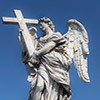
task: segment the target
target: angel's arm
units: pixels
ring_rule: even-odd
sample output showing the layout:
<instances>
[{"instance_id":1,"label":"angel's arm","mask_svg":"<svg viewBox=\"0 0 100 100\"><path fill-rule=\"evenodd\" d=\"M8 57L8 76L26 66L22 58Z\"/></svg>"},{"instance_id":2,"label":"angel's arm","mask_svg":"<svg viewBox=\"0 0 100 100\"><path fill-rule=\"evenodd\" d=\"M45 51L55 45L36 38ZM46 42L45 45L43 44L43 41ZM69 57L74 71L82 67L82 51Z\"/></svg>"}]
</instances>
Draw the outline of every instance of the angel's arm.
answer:
<instances>
[{"instance_id":1,"label":"angel's arm","mask_svg":"<svg viewBox=\"0 0 100 100\"><path fill-rule=\"evenodd\" d=\"M44 45L46 46L42 46L44 47L39 50L34 51L34 52L29 61L32 63L36 63L35 62L37 63L36 59L37 61L38 59L39 58L44 55L50 52L56 47L64 43L65 43L65 39L64 41L61 37L59 38L56 36L52 36L54 37L51 37L49 42Z\"/></svg>"},{"instance_id":2,"label":"angel's arm","mask_svg":"<svg viewBox=\"0 0 100 100\"><path fill-rule=\"evenodd\" d=\"M52 41L48 43L44 46L44 47L37 51L35 51L35 52L37 56L41 56L46 54L52 50L56 45L57 44L53 41Z\"/></svg>"},{"instance_id":3,"label":"angel's arm","mask_svg":"<svg viewBox=\"0 0 100 100\"><path fill-rule=\"evenodd\" d=\"M35 51L35 52L37 56L41 56L47 54L48 53L56 47L65 43L67 41L65 39L60 36L61 37L58 37L54 35L51 40L51 41L47 43L44 47L37 51ZM55 33L58 34L59 36L59 33Z\"/></svg>"},{"instance_id":4,"label":"angel's arm","mask_svg":"<svg viewBox=\"0 0 100 100\"><path fill-rule=\"evenodd\" d=\"M44 46L44 47L39 50L35 50L29 60L30 63L33 64L38 64L39 62L39 58L44 55L51 51L56 45L56 43L52 41L48 43Z\"/></svg>"}]
</instances>

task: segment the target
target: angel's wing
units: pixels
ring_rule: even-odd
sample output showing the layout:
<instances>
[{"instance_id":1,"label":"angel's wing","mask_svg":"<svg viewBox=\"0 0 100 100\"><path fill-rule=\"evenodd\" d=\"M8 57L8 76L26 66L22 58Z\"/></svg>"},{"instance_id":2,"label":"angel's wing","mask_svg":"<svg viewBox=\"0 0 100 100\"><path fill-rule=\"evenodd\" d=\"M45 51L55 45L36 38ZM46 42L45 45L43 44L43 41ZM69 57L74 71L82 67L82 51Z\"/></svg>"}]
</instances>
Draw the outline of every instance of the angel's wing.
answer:
<instances>
[{"instance_id":1,"label":"angel's wing","mask_svg":"<svg viewBox=\"0 0 100 100\"><path fill-rule=\"evenodd\" d=\"M37 33L37 29L35 27L31 27L30 29L29 27L30 38L31 36L30 40L31 38L33 43L34 48L38 47L37 46L37 41L38 43L37 38L38 38ZM18 37L21 47L21 48L23 52L26 51L27 51L25 44L25 42L22 35L22 31L23 30L19 29ZM27 41L28 41L28 40L27 39Z\"/></svg>"},{"instance_id":2,"label":"angel's wing","mask_svg":"<svg viewBox=\"0 0 100 100\"><path fill-rule=\"evenodd\" d=\"M37 37L38 39L37 33L37 29L35 27L31 27L30 29L29 27L29 32L30 32L33 43L35 49L36 49L38 42Z\"/></svg>"},{"instance_id":3,"label":"angel's wing","mask_svg":"<svg viewBox=\"0 0 100 100\"><path fill-rule=\"evenodd\" d=\"M67 53L71 59L73 59L75 65L79 76L84 82L90 82L89 76L88 73L87 61L87 57L89 53L88 44L88 37L87 32L84 27L81 23L74 19L72 19L68 21L69 30L68 30L67 34L64 35L65 39L66 37L67 43Z\"/></svg>"}]
</instances>

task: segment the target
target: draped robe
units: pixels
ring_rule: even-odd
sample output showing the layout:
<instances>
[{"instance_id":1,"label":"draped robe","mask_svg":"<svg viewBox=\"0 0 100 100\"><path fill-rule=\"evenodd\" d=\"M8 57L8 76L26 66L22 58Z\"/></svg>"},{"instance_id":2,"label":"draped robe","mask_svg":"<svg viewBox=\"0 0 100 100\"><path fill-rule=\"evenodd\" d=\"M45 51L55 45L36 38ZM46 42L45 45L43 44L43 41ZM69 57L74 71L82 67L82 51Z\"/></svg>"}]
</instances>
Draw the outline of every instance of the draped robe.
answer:
<instances>
[{"instance_id":1,"label":"draped robe","mask_svg":"<svg viewBox=\"0 0 100 100\"><path fill-rule=\"evenodd\" d=\"M69 100L69 99L71 95L72 94L68 94L70 90L71 91L69 86L70 84L69 75L68 71L69 71L71 61L70 63L69 59L68 55L67 57L66 51L64 47L64 45L65 45L67 44L62 44L62 45L58 45L49 52L47 54L43 55L39 58L40 60L40 62L38 70L35 77L34 77L31 88L30 96L31 98L31 95L33 95L35 88L36 85L38 81L37 80L38 75L40 75L42 78L45 86L44 87L43 91L41 93L41 100ZM45 46L48 42L53 41L57 43L58 41L59 43L60 44L60 40L62 39L62 35L61 34L57 32L58 33L50 34L51 35L41 37L38 41L37 50L39 50ZM32 99L28 99L30 100Z\"/></svg>"}]
</instances>

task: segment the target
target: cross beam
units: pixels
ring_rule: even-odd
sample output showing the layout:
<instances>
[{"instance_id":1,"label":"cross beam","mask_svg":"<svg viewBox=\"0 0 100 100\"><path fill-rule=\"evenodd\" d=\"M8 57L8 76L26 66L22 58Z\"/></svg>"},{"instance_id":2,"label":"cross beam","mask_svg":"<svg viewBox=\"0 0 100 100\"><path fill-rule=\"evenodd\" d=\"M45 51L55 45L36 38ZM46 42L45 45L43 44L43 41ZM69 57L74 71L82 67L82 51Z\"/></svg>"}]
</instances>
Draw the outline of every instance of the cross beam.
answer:
<instances>
[{"instance_id":1,"label":"cross beam","mask_svg":"<svg viewBox=\"0 0 100 100\"><path fill-rule=\"evenodd\" d=\"M21 11L19 10L14 10L14 15L15 13L16 18L4 17L2 17L3 23L17 24L18 24L22 31L22 34L25 44L26 47L29 55L30 56L33 54L34 48L32 40L30 34L28 30L27 25L38 25L38 20L34 19L25 19L23 16Z\"/></svg>"}]
</instances>

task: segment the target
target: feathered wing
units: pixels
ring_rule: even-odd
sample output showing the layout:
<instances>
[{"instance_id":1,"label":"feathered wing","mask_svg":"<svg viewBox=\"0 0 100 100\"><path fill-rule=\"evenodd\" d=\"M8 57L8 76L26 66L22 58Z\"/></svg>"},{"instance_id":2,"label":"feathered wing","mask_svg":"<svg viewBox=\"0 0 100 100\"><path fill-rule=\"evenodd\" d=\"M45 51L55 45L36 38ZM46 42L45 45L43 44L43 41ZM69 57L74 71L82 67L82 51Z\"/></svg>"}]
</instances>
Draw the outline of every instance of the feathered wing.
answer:
<instances>
[{"instance_id":1,"label":"feathered wing","mask_svg":"<svg viewBox=\"0 0 100 100\"><path fill-rule=\"evenodd\" d=\"M69 52L69 55L73 60L79 76L84 82L90 82L89 76L88 73L87 61L87 57L89 53L88 44L88 37L87 32L82 24L76 20L72 19L68 21L69 29L68 34L65 34L64 36L67 40L67 46L69 50L70 54Z\"/></svg>"},{"instance_id":2,"label":"feathered wing","mask_svg":"<svg viewBox=\"0 0 100 100\"><path fill-rule=\"evenodd\" d=\"M36 48L38 40L37 42L37 29L34 27L30 27L32 28L29 28L30 38L31 36L30 40L31 38L33 43L34 48ZM18 37L21 47L22 51L25 50L23 51L27 51L25 44L25 42L22 35L22 31L23 30L19 29ZM28 40L27 39L27 41L28 41Z\"/></svg>"}]
</instances>

